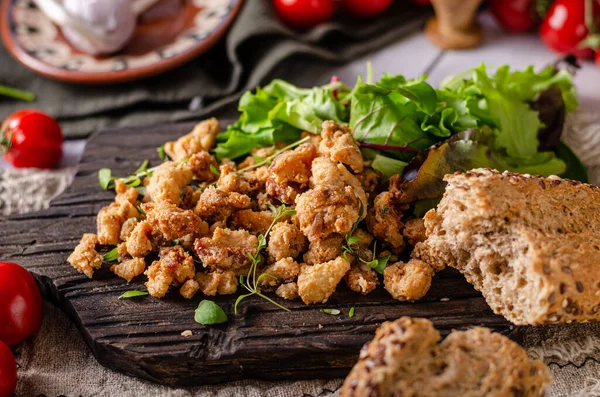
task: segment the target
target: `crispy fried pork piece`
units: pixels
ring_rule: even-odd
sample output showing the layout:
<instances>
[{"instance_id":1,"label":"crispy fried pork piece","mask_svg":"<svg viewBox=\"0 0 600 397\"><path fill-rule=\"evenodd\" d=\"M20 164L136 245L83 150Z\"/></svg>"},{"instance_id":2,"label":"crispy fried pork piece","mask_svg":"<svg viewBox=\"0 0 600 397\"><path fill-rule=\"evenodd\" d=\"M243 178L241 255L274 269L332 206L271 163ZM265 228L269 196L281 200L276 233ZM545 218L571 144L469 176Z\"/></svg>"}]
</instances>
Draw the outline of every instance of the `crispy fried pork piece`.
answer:
<instances>
[{"instance_id":1,"label":"crispy fried pork piece","mask_svg":"<svg viewBox=\"0 0 600 397\"><path fill-rule=\"evenodd\" d=\"M348 260L341 256L331 261L310 266L306 265L302 266L297 281L299 295L305 304L316 303L325 303L334 292L338 284L346 273L350 268L350 264Z\"/></svg>"},{"instance_id":2,"label":"crispy fried pork piece","mask_svg":"<svg viewBox=\"0 0 600 397\"><path fill-rule=\"evenodd\" d=\"M300 134L302 139L308 137L309 137L308 143L310 143L316 147L314 148L318 148L322 140L322 138L320 134L311 133L311 132L304 131Z\"/></svg>"},{"instance_id":3,"label":"crispy fried pork piece","mask_svg":"<svg viewBox=\"0 0 600 397\"><path fill-rule=\"evenodd\" d=\"M286 283L281 285L276 289L275 294L280 297L287 300L294 300L298 298L299 297L298 290L298 286L296 282L289 282L291 283Z\"/></svg>"},{"instance_id":4,"label":"crispy fried pork piece","mask_svg":"<svg viewBox=\"0 0 600 397\"><path fill-rule=\"evenodd\" d=\"M257 237L244 230L236 230L224 229L219 227L214 230L212 237L206 237L198 239L194 242L194 248L198 256L203 263L204 267L209 267L214 270L238 270L247 267L250 263L249 254L253 254L257 246L258 242Z\"/></svg>"},{"instance_id":5,"label":"crispy fried pork piece","mask_svg":"<svg viewBox=\"0 0 600 397\"><path fill-rule=\"evenodd\" d=\"M135 188L127 186L123 180L117 180L115 183L115 191L116 193L115 202L119 203L123 203L127 202L135 206L137 201L138 196L138 192Z\"/></svg>"},{"instance_id":6,"label":"crispy fried pork piece","mask_svg":"<svg viewBox=\"0 0 600 397\"><path fill-rule=\"evenodd\" d=\"M401 207L395 204L393 200L393 194L388 191L379 194L375 199L372 208L368 211L367 220L367 225L370 232L377 238L385 242L390 248L393 253L400 254L404 250L405 244L403 236L404 223L401 221L403 212L408 207Z\"/></svg>"},{"instance_id":7,"label":"crispy fried pork piece","mask_svg":"<svg viewBox=\"0 0 600 397\"><path fill-rule=\"evenodd\" d=\"M207 237L212 235L210 228L208 223L202 220L199 227L192 233L186 235L178 239L180 244L187 250L189 251L193 250L193 246L194 242L197 238Z\"/></svg>"},{"instance_id":8,"label":"crispy fried pork piece","mask_svg":"<svg viewBox=\"0 0 600 397\"><path fill-rule=\"evenodd\" d=\"M229 193L213 187L205 189L200 198L195 209L196 213L203 219L211 223L219 221L225 221L231 214L237 210L248 209L251 205L251 201L248 196L234 192Z\"/></svg>"},{"instance_id":9,"label":"crispy fried pork piece","mask_svg":"<svg viewBox=\"0 0 600 397\"><path fill-rule=\"evenodd\" d=\"M327 158L323 157L317 157L312 164L312 176L310 182L310 187L313 188L319 186L330 186L339 189L349 186L353 188L355 194L362 203L364 208L367 209L367 198L365 192L356 176L352 175L346 168L346 167L340 164L336 164Z\"/></svg>"},{"instance_id":10,"label":"crispy fried pork piece","mask_svg":"<svg viewBox=\"0 0 600 397\"><path fill-rule=\"evenodd\" d=\"M261 273L269 275L262 278L260 282L260 286L262 290L269 291L284 283L294 281L300 271L300 266L292 257L288 257L279 260L276 262L266 267Z\"/></svg>"},{"instance_id":11,"label":"crispy fried pork piece","mask_svg":"<svg viewBox=\"0 0 600 397\"><path fill-rule=\"evenodd\" d=\"M408 241L411 246L416 246L417 243L425 241L427 238L426 234L426 230L423 218L416 218L410 220L406 222L404 226L403 235Z\"/></svg>"},{"instance_id":12,"label":"crispy fried pork piece","mask_svg":"<svg viewBox=\"0 0 600 397\"><path fill-rule=\"evenodd\" d=\"M219 124L216 118L211 118L198 123L191 132L181 137L176 142L167 142L164 146L166 154L175 161L182 161L189 158L194 154L203 151L209 152L215 144L216 138L220 128Z\"/></svg>"},{"instance_id":13,"label":"crispy fried pork piece","mask_svg":"<svg viewBox=\"0 0 600 397\"><path fill-rule=\"evenodd\" d=\"M334 259L342 254L342 247L344 243L344 237L339 234L332 234L327 237L319 239L317 241L310 243L308 251L303 256L304 262L309 265L313 265L330 261Z\"/></svg>"},{"instance_id":14,"label":"crispy fried pork piece","mask_svg":"<svg viewBox=\"0 0 600 397\"><path fill-rule=\"evenodd\" d=\"M287 204L293 204L296 196L307 188L311 174L311 164L317 153L315 146L310 143L304 143L295 149L286 151L276 157L268 168L269 174L266 184L266 190L268 194Z\"/></svg>"},{"instance_id":15,"label":"crispy fried pork piece","mask_svg":"<svg viewBox=\"0 0 600 397\"><path fill-rule=\"evenodd\" d=\"M279 222L274 225L268 238L268 244L267 251L271 260L276 261L287 257L296 258L302 252L306 250L307 244L306 238L298 228L297 226L288 222Z\"/></svg>"},{"instance_id":16,"label":"crispy fried pork piece","mask_svg":"<svg viewBox=\"0 0 600 397\"><path fill-rule=\"evenodd\" d=\"M220 176L217 182L217 188L226 192L236 192L244 194L263 189L269 174L268 169L266 166L259 167L255 169L243 172L238 171L233 167L226 165L222 165L220 168Z\"/></svg>"},{"instance_id":17,"label":"crispy fried pork piece","mask_svg":"<svg viewBox=\"0 0 600 397\"><path fill-rule=\"evenodd\" d=\"M119 277L124 279L129 283L135 277L142 274L146 268L146 264L144 258L132 258L111 266L109 270Z\"/></svg>"},{"instance_id":18,"label":"crispy fried pork piece","mask_svg":"<svg viewBox=\"0 0 600 397\"><path fill-rule=\"evenodd\" d=\"M195 274L195 267L193 259L181 246L175 246L161 250L159 257L160 259L152 263L145 273L148 277L148 281L145 284L150 295L161 299L167 292L170 285L178 286L184 283L188 280L194 278Z\"/></svg>"},{"instance_id":19,"label":"crispy fried pork piece","mask_svg":"<svg viewBox=\"0 0 600 397\"><path fill-rule=\"evenodd\" d=\"M357 197L356 192L350 185L343 188L337 188L327 185L320 185L300 195L296 199L296 209L297 213L296 218L302 231L308 238L311 243L335 233L344 234L348 233L359 219L360 215L360 202Z\"/></svg>"},{"instance_id":20,"label":"crispy fried pork piece","mask_svg":"<svg viewBox=\"0 0 600 397\"><path fill-rule=\"evenodd\" d=\"M380 182L381 178L380 173L369 166L365 165L363 170L364 171L356 175L359 181L365 192L368 197L375 192Z\"/></svg>"},{"instance_id":21,"label":"crispy fried pork piece","mask_svg":"<svg viewBox=\"0 0 600 397\"><path fill-rule=\"evenodd\" d=\"M191 209L195 208L199 200L202 193L202 189L195 190L190 186L186 186L183 193L181 197L181 202L180 207L184 209Z\"/></svg>"},{"instance_id":22,"label":"crispy fried pork piece","mask_svg":"<svg viewBox=\"0 0 600 397\"><path fill-rule=\"evenodd\" d=\"M429 291L434 273L433 269L422 260L412 259L406 263L400 262L387 266L384 272L384 287L390 293L394 299L411 302L420 299Z\"/></svg>"},{"instance_id":23,"label":"crispy fried pork piece","mask_svg":"<svg viewBox=\"0 0 600 397\"><path fill-rule=\"evenodd\" d=\"M236 292L238 284L238 278L233 271L215 271L207 273L197 273L195 279L197 281L200 291L206 296L225 295L232 294Z\"/></svg>"},{"instance_id":24,"label":"crispy fried pork piece","mask_svg":"<svg viewBox=\"0 0 600 397\"><path fill-rule=\"evenodd\" d=\"M95 247L98 242L97 236L94 234L84 234L81 239L80 243L76 247L67 260L78 272L85 274L88 278L92 278L95 269L100 269L103 260L101 255L96 251Z\"/></svg>"},{"instance_id":25,"label":"crispy fried pork piece","mask_svg":"<svg viewBox=\"0 0 600 397\"><path fill-rule=\"evenodd\" d=\"M347 286L353 291L366 295L375 290L379 282L378 276L376 271L364 263L360 263L351 267L344 277Z\"/></svg>"},{"instance_id":26,"label":"crispy fried pork piece","mask_svg":"<svg viewBox=\"0 0 600 397\"><path fill-rule=\"evenodd\" d=\"M167 240L172 240L177 239L194 232L200 228L202 221L192 210L184 210L173 204L165 202L157 203L146 203L141 206L147 215L147 220L154 230L159 230Z\"/></svg>"},{"instance_id":27,"label":"crispy fried pork piece","mask_svg":"<svg viewBox=\"0 0 600 397\"><path fill-rule=\"evenodd\" d=\"M275 153L275 147L265 147L261 148L255 148L250 151L251 155L246 157L243 162L239 163L239 168L242 169L248 167L253 166L267 158Z\"/></svg>"},{"instance_id":28,"label":"crispy fried pork piece","mask_svg":"<svg viewBox=\"0 0 600 397\"><path fill-rule=\"evenodd\" d=\"M181 200L180 198L185 188L192 180L192 172L190 166L184 163L177 163L168 161L161 164L152 174L146 187L146 192L145 201L162 202L167 202L172 204L179 205Z\"/></svg>"},{"instance_id":29,"label":"crispy fried pork piece","mask_svg":"<svg viewBox=\"0 0 600 397\"><path fill-rule=\"evenodd\" d=\"M129 237L139 222L137 218L129 218L123 223L120 234L120 240L122 241L126 241Z\"/></svg>"},{"instance_id":30,"label":"crispy fried pork piece","mask_svg":"<svg viewBox=\"0 0 600 397\"><path fill-rule=\"evenodd\" d=\"M358 173L363 171L363 159L358 144L352 135L352 131L348 127L340 125L332 121L326 121L322 123L321 141L318 150L320 154L329 158L334 162L348 165L354 172Z\"/></svg>"},{"instance_id":31,"label":"crispy fried pork piece","mask_svg":"<svg viewBox=\"0 0 600 397\"><path fill-rule=\"evenodd\" d=\"M140 215L136 208L128 201L124 201L119 203L114 202L100 210L97 216L97 234L99 243L105 245L117 245L120 241L121 230L124 223L127 219L140 216Z\"/></svg>"},{"instance_id":32,"label":"crispy fried pork piece","mask_svg":"<svg viewBox=\"0 0 600 397\"><path fill-rule=\"evenodd\" d=\"M193 154L189 159L188 163L191 169L193 175L193 179L203 182L211 183L211 182L215 181L218 177L211 167L212 165L215 170L218 170L217 160L209 153L205 151L200 151L200 152Z\"/></svg>"},{"instance_id":33,"label":"crispy fried pork piece","mask_svg":"<svg viewBox=\"0 0 600 397\"><path fill-rule=\"evenodd\" d=\"M191 299L197 293L200 288L200 286L198 282L194 279L189 279L182 285L179 291L182 296L186 299ZM198 273L196 276L197 277Z\"/></svg>"},{"instance_id":34,"label":"crispy fried pork piece","mask_svg":"<svg viewBox=\"0 0 600 397\"><path fill-rule=\"evenodd\" d=\"M133 257L144 257L151 251L153 247L151 237L153 230L152 226L145 220L138 223L130 234L126 242L126 248L128 253Z\"/></svg>"},{"instance_id":35,"label":"crispy fried pork piece","mask_svg":"<svg viewBox=\"0 0 600 397\"><path fill-rule=\"evenodd\" d=\"M273 211L262 211L258 212L248 209L239 211L232 214L230 222L232 227L236 229L244 229L254 234L265 234L268 228L274 219Z\"/></svg>"}]
</instances>

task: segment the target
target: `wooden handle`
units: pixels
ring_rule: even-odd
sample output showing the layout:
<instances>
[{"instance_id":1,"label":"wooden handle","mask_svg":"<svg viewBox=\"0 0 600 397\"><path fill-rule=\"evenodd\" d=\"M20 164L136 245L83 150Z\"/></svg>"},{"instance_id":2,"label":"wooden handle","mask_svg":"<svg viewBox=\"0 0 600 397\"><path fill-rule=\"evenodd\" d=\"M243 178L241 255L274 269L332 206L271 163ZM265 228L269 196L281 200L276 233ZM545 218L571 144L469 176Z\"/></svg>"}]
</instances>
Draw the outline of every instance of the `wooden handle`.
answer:
<instances>
[{"instance_id":1,"label":"wooden handle","mask_svg":"<svg viewBox=\"0 0 600 397\"><path fill-rule=\"evenodd\" d=\"M429 21L426 27L425 32L430 41L439 47L445 49L464 49L473 47L479 45L482 40L481 28L476 19L477 9L483 0L431 0L435 10L436 16Z\"/></svg>"}]
</instances>

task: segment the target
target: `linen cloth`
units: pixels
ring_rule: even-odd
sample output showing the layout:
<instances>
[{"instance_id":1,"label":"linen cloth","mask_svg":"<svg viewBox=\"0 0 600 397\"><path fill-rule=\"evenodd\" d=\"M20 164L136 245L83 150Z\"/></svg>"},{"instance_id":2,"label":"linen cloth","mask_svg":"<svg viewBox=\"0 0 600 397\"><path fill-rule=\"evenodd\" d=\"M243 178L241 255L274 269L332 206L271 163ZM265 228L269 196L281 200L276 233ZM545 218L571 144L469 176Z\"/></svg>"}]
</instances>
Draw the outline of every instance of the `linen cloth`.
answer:
<instances>
[{"instance_id":1,"label":"linen cloth","mask_svg":"<svg viewBox=\"0 0 600 397\"><path fill-rule=\"evenodd\" d=\"M217 385L174 389L130 377L101 366L95 359L76 328L59 309L47 304L45 308L45 317L42 329L34 340L18 346L15 350L19 367L17 396L80 396L84 397L99 396L146 396L173 397L196 396L225 397L243 396L254 397L333 397L338 395L343 379L325 380L269 382L249 380ZM549 397L569 397L600 396L600 323L543 326L526 329L523 342L531 357L543 360L550 368L555 379L548 393ZM47 206L51 198L62 190L72 179L73 170L46 172L0 169L0 211L5 215L36 210ZM573 148L589 170L591 183L600 185L600 115L579 111L569 116L562 139Z\"/></svg>"},{"instance_id":2,"label":"linen cloth","mask_svg":"<svg viewBox=\"0 0 600 397\"><path fill-rule=\"evenodd\" d=\"M82 138L101 128L120 125L145 125L162 122L196 118L230 102L235 110L235 102L241 92L270 80L276 75L299 85L324 84L329 81L313 81L317 71L331 68L331 63L343 63L381 47L421 27L424 21L431 13L430 8L417 6L408 1L397 1L382 16L370 21L358 20L339 12L331 23L324 24L305 32L298 32L283 25L276 16L270 0L245 0L242 10L224 39L215 47L205 54L177 69L143 81L112 85L90 86L60 83L37 75L21 66L0 46L0 84L6 84L37 93L37 100L32 104L0 99L0 120L19 109L33 107L43 110L57 118L67 138Z\"/></svg>"}]
</instances>

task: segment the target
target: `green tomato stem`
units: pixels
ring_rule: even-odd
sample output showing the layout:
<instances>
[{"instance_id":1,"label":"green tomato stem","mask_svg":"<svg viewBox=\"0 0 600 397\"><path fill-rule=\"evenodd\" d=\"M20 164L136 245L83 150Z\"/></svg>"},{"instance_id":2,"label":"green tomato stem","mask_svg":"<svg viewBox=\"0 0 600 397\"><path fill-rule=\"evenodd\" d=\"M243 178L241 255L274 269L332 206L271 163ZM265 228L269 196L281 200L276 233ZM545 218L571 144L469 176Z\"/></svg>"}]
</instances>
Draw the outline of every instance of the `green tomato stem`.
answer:
<instances>
[{"instance_id":1,"label":"green tomato stem","mask_svg":"<svg viewBox=\"0 0 600 397\"><path fill-rule=\"evenodd\" d=\"M0 85L0 95L29 102L32 102L35 98L35 94L30 92L11 87Z\"/></svg>"}]
</instances>

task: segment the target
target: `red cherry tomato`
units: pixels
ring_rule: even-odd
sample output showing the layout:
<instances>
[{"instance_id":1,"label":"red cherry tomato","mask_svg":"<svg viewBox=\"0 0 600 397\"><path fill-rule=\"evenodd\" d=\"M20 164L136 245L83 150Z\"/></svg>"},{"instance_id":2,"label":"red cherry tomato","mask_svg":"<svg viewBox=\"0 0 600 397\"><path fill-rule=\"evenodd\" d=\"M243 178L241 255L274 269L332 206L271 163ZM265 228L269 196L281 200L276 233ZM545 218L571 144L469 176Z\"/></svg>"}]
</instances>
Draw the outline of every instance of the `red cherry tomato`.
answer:
<instances>
[{"instance_id":1,"label":"red cherry tomato","mask_svg":"<svg viewBox=\"0 0 600 397\"><path fill-rule=\"evenodd\" d=\"M24 268L14 263L6 262L0 262L0 340L10 346L17 344L35 335L41 327L43 312L42 299L36 282L29 272Z\"/></svg>"},{"instance_id":2,"label":"red cherry tomato","mask_svg":"<svg viewBox=\"0 0 600 397\"><path fill-rule=\"evenodd\" d=\"M0 341L0 397L12 397L15 391L17 380L17 367L14 355L8 346L4 343Z\"/></svg>"},{"instance_id":3,"label":"red cherry tomato","mask_svg":"<svg viewBox=\"0 0 600 397\"><path fill-rule=\"evenodd\" d=\"M332 19L336 6L333 0L274 0L273 3L276 11L280 18L287 24L300 29L305 29L313 27L321 23L327 22Z\"/></svg>"},{"instance_id":4,"label":"red cherry tomato","mask_svg":"<svg viewBox=\"0 0 600 397\"><path fill-rule=\"evenodd\" d=\"M588 29L585 23L585 0L557 0L550 8L540 28L540 34L543 41L550 49L562 54L572 54L581 59L591 58L594 53L592 49L588 48L578 48L579 44L588 36ZM594 15L599 15L598 5L594 2Z\"/></svg>"},{"instance_id":5,"label":"red cherry tomato","mask_svg":"<svg viewBox=\"0 0 600 397\"><path fill-rule=\"evenodd\" d=\"M372 18L379 15L389 7L393 0L342 0L341 3L344 10L349 13L358 17L365 18Z\"/></svg>"},{"instance_id":6,"label":"red cherry tomato","mask_svg":"<svg viewBox=\"0 0 600 397\"><path fill-rule=\"evenodd\" d=\"M534 10L535 0L488 0L489 9L500 24L507 30L513 32L524 32L532 29L535 25Z\"/></svg>"},{"instance_id":7,"label":"red cherry tomato","mask_svg":"<svg viewBox=\"0 0 600 397\"><path fill-rule=\"evenodd\" d=\"M4 159L17 168L53 168L58 165L62 157L62 149L63 137L61 129L56 120L41 111L30 109L26 109L17 112L8 117L3 123L0 132L1 145L5 152Z\"/></svg>"},{"instance_id":8,"label":"red cherry tomato","mask_svg":"<svg viewBox=\"0 0 600 397\"><path fill-rule=\"evenodd\" d=\"M597 64L599 68L600 66L600 51L597 51L595 57L596 64Z\"/></svg>"}]
</instances>

